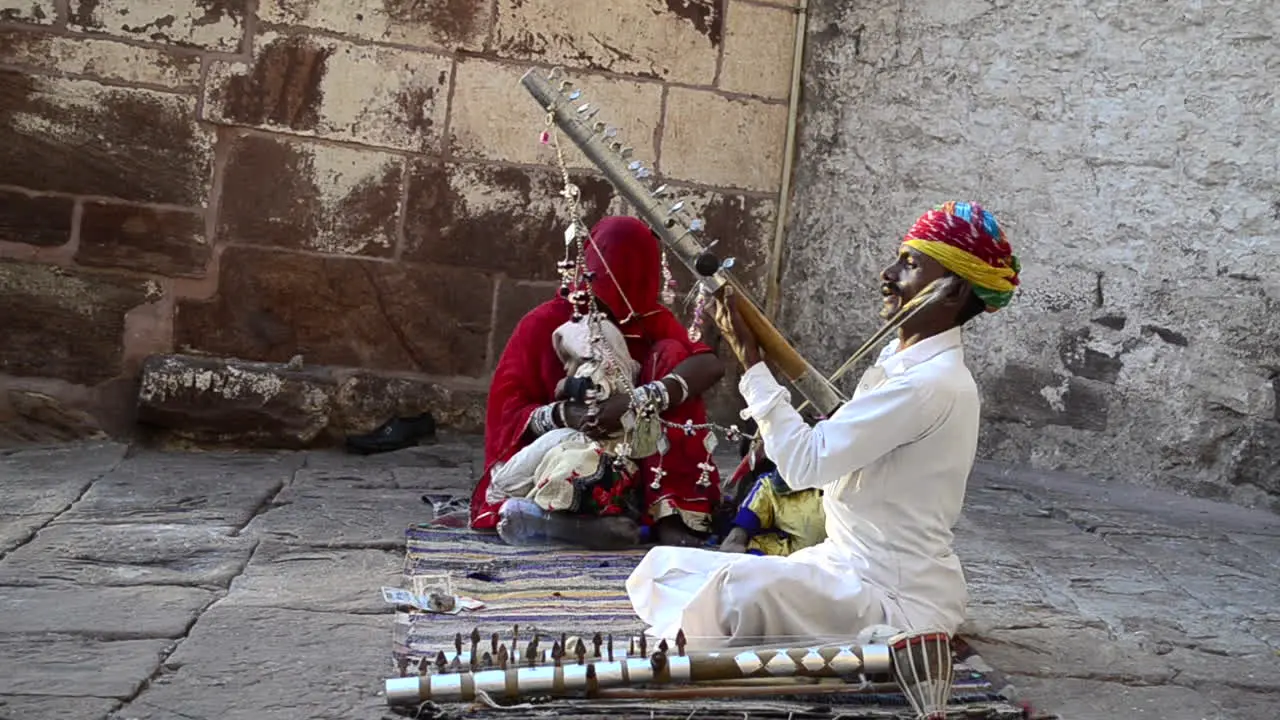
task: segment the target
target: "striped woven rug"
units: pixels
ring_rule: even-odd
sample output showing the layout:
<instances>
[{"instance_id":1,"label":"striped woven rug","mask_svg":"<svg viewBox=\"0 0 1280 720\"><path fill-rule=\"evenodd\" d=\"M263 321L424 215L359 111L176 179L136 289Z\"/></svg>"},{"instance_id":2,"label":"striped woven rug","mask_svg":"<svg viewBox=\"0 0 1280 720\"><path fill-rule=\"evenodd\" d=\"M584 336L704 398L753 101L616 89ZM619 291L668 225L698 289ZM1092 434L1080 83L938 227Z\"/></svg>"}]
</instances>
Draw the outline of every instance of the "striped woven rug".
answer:
<instances>
[{"instance_id":1,"label":"striped woven rug","mask_svg":"<svg viewBox=\"0 0 1280 720\"><path fill-rule=\"evenodd\" d=\"M413 588L413 577L448 572L455 593L485 602L484 609L452 615L397 611L390 668L395 675L406 662L413 673L424 658L430 663L442 650L452 656L458 634L464 638L464 652L469 652L472 629L480 630L483 648L489 646L492 632L508 643L515 628L527 640L535 630L541 635L591 638L594 633L612 634L619 649L645 629L635 616L624 589L625 580L644 554L644 549L622 552L586 552L563 548L506 546L494 536L457 529L424 525L408 528L404 588ZM420 717L531 717L744 718L915 718L904 696L896 692L855 692L823 695L637 702L567 699L498 710L471 706L424 708ZM998 691L1003 683L962 643L958 642L952 703L957 717L1012 720L1025 714Z\"/></svg>"}]
</instances>

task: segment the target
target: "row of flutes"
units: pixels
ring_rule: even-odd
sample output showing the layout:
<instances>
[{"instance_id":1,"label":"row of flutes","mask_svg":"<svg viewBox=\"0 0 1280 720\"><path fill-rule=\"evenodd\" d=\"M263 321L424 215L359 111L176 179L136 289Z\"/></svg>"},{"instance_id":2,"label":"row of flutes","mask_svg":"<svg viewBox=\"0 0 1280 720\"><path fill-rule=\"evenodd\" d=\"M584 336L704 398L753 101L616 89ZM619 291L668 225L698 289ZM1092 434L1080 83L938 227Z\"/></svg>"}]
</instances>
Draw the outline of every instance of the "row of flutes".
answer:
<instances>
[{"instance_id":1,"label":"row of flutes","mask_svg":"<svg viewBox=\"0 0 1280 720\"><path fill-rule=\"evenodd\" d=\"M464 651L462 634L456 635L452 659L442 651L432 660L424 657L418 664L416 676L406 662L401 662L401 677L388 679L384 685L389 705L417 704L428 700L439 702L467 702L482 697L513 699L535 695L550 696L585 693L589 698L603 689L639 685L663 685L771 678L835 678L850 681L866 675L882 675L892 672L891 649L886 645L827 644L808 647L774 648L740 648L718 651L686 652L684 634L678 633L674 649L663 639L650 655L644 636L629 641L626 653L615 647L611 636L594 635L590 651L582 638L572 639L563 635L548 648L540 647L540 635L536 633L525 647L511 650L493 634L487 648L482 648L479 630L472 630L470 652Z\"/></svg>"}]
</instances>

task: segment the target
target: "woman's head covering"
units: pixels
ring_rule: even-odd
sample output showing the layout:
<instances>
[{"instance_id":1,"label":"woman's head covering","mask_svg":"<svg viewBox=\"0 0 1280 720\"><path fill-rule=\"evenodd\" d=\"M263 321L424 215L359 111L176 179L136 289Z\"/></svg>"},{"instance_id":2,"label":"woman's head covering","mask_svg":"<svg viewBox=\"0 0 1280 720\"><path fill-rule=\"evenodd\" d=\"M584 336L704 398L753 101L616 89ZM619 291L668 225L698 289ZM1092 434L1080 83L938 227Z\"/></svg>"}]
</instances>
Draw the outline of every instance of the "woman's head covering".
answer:
<instances>
[{"instance_id":1,"label":"woman's head covering","mask_svg":"<svg viewBox=\"0 0 1280 720\"><path fill-rule=\"evenodd\" d=\"M660 297L662 274L660 241L647 224L633 217L623 216L611 216L603 219L594 226L586 250L587 271L594 273L592 292L621 325L653 313L661 308Z\"/></svg>"},{"instance_id":2,"label":"woman's head covering","mask_svg":"<svg viewBox=\"0 0 1280 720\"><path fill-rule=\"evenodd\" d=\"M951 201L924 213L916 222L904 238L904 243L936 260L948 270L969 283L978 297L985 303L987 312L994 312L1006 306L1011 300L1019 283L1020 264L995 217L976 203Z\"/></svg>"}]
</instances>

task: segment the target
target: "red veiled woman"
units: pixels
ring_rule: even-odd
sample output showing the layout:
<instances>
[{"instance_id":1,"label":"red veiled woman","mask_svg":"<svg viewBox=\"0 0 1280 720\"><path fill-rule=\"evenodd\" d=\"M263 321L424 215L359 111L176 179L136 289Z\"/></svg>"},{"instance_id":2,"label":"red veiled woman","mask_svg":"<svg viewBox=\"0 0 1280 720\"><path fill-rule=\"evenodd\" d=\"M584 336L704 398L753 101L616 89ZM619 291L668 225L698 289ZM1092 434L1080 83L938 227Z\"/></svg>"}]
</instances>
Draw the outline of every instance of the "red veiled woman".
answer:
<instances>
[{"instance_id":1,"label":"red veiled woman","mask_svg":"<svg viewBox=\"0 0 1280 720\"><path fill-rule=\"evenodd\" d=\"M641 367L637 385L658 381L665 386L671 403L661 417L673 424L706 423L706 410L702 395L724 375L724 366L708 346L690 340L687 330L671 311L661 304L662 262L660 240L645 223L632 217L605 217L592 229L586 251L586 267L594 278L591 286L601 309L622 332L630 355ZM707 459L703 432L667 431L670 451L641 460L636 471L615 473L608 488L592 490L597 500L575 514L550 512L542 529L556 539L583 544L616 545L621 533L632 543L649 534L660 544L698 545L711 529L711 516L719 497L719 476L713 469L708 479L699 465ZM471 528L485 530L497 528L503 501L494 502L489 490L495 465L506 462L538 437L541 423L532 421L539 409L557 403L557 389L566 372L552 345L554 331L574 317L574 307L565 297L555 297L532 310L518 323L499 360L488 397L485 442L485 472L471 497ZM620 392L600 403L593 433L617 433L630 406L630 396ZM554 413L540 413L557 427L588 429L585 404L564 400L565 404Z\"/></svg>"}]
</instances>

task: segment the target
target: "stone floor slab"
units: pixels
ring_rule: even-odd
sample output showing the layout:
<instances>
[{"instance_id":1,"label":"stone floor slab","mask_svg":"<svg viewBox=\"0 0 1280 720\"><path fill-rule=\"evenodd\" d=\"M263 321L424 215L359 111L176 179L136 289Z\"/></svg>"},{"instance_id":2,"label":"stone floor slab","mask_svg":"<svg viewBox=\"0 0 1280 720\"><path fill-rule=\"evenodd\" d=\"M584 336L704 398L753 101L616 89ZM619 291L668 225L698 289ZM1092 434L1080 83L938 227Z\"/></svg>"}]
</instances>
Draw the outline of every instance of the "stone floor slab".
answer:
<instances>
[{"instance_id":1,"label":"stone floor slab","mask_svg":"<svg viewBox=\"0 0 1280 720\"><path fill-rule=\"evenodd\" d=\"M1091 627L1032 627L987 630L967 637L987 663L1004 671L1039 677L1075 678L1134 684L1158 684L1168 682L1175 674L1175 670L1162 658L1144 648L1137 638L1127 636L1115 637L1107 631Z\"/></svg>"},{"instance_id":2,"label":"stone floor slab","mask_svg":"<svg viewBox=\"0 0 1280 720\"><path fill-rule=\"evenodd\" d=\"M296 720L301 717L348 718L382 718L385 714L385 701L380 697L382 681L393 673L389 652L393 618L248 607L231 607L218 603L201 617L189 636L166 663L166 671L119 714L132 720L171 720L177 717L216 718L220 720Z\"/></svg>"},{"instance_id":3,"label":"stone floor slab","mask_svg":"<svg viewBox=\"0 0 1280 720\"><path fill-rule=\"evenodd\" d=\"M478 477L468 468L425 466L346 468L339 467L305 468L296 473L289 487L298 490L306 490L336 488L341 489L394 489L415 490L424 494L440 494L460 496L469 496Z\"/></svg>"},{"instance_id":4,"label":"stone floor slab","mask_svg":"<svg viewBox=\"0 0 1280 720\"><path fill-rule=\"evenodd\" d=\"M244 572L233 581L229 594L219 603L219 607L268 607L288 609L363 614L394 613L394 607L385 603L379 593L382 586L399 587L402 583L404 552L400 550L356 549L328 549L301 547L267 539L258 548Z\"/></svg>"},{"instance_id":5,"label":"stone floor slab","mask_svg":"<svg viewBox=\"0 0 1280 720\"><path fill-rule=\"evenodd\" d=\"M54 518L55 514L42 514L20 515L0 514L0 556L29 541L37 530L45 525Z\"/></svg>"},{"instance_id":6,"label":"stone floor slab","mask_svg":"<svg viewBox=\"0 0 1280 720\"><path fill-rule=\"evenodd\" d=\"M0 636L0 695L43 695L126 699L134 695L159 666L164 655L174 643L164 639L102 641L72 636L45 635L41 636Z\"/></svg>"},{"instance_id":7,"label":"stone floor slab","mask_svg":"<svg viewBox=\"0 0 1280 720\"><path fill-rule=\"evenodd\" d=\"M63 446L8 451L0 455L0 483L4 488L4 513L16 515L61 513L79 497L92 482L107 473L119 463L126 451L126 446L114 443Z\"/></svg>"},{"instance_id":8,"label":"stone floor slab","mask_svg":"<svg viewBox=\"0 0 1280 720\"><path fill-rule=\"evenodd\" d=\"M205 453L184 455L146 452L125 460L107 475L96 482L70 510L59 517L59 522L210 524L243 527L290 479L303 458L290 454Z\"/></svg>"},{"instance_id":9,"label":"stone floor slab","mask_svg":"<svg viewBox=\"0 0 1280 720\"><path fill-rule=\"evenodd\" d=\"M245 529L243 535L280 540L289 543L319 547L342 547L404 549L404 530L410 525L430 520L433 514L431 507L424 504L419 491L398 489L308 488L288 487L276 498L271 509L255 518Z\"/></svg>"},{"instance_id":10,"label":"stone floor slab","mask_svg":"<svg viewBox=\"0 0 1280 720\"><path fill-rule=\"evenodd\" d=\"M1227 715L1214 703L1193 690L1176 686L1152 687L1134 687L1113 683L1070 678L1041 678L1014 675L1008 678L1018 691L1020 699L1028 701L1036 711L1043 713L1056 713L1064 720L1233 720L1233 716Z\"/></svg>"},{"instance_id":11,"label":"stone floor slab","mask_svg":"<svg viewBox=\"0 0 1280 720\"><path fill-rule=\"evenodd\" d=\"M111 699L26 695L0 696L0 720L34 720L38 719L65 720L104 720L121 705L119 701Z\"/></svg>"},{"instance_id":12,"label":"stone floor slab","mask_svg":"<svg viewBox=\"0 0 1280 720\"><path fill-rule=\"evenodd\" d=\"M99 640L114 640L176 638L183 636L196 616L217 597L211 592L200 589L170 586L119 587L67 585L58 587L0 587L0 634L29 634L54 633L91 636Z\"/></svg>"},{"instance_id":13,"label":"stone floor slab","mask_svg":"<svg viewBox=\"0 0 1280 720\"><path fill-rule=\"evenodd\" d=\"M146 585L150 584L227 586L245 565L255 543L251 538L229 536L230 528L164 524L112 525L55 522L41 531L33 541L17 549L0 561L0 585L35 585L68 582L92 585Z\"/></svg>"}]
</instances>

